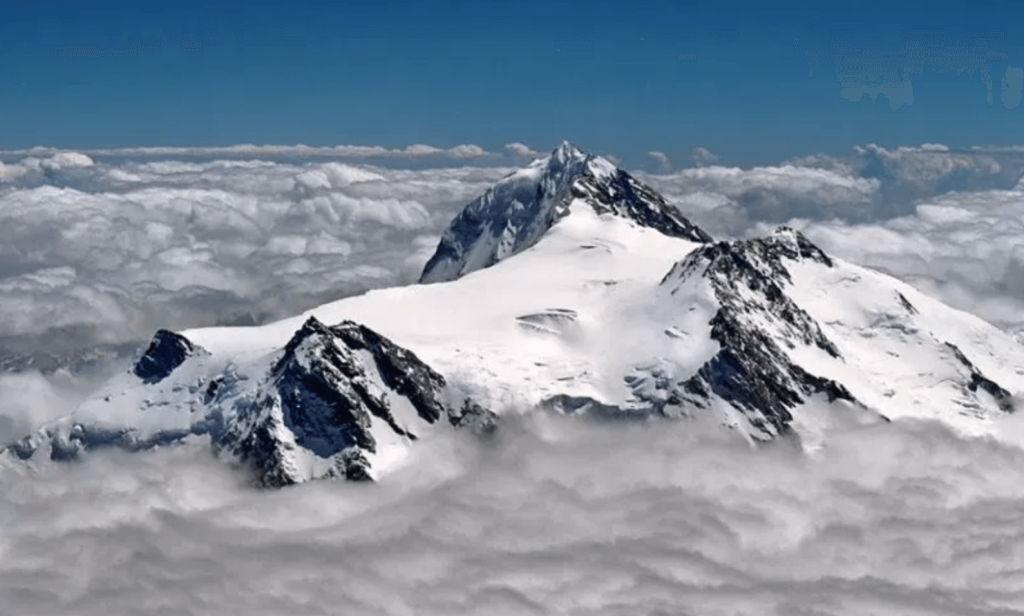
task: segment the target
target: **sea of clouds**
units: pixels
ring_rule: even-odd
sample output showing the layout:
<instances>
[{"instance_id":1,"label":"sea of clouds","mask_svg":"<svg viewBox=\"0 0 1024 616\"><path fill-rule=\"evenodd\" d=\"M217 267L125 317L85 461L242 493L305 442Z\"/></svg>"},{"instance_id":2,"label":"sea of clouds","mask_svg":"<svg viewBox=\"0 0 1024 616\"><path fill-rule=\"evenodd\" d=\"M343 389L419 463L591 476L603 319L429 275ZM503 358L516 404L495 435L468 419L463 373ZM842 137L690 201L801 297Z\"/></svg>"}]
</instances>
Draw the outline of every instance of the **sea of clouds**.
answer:
<instances>
[{"instance_id":1,"label":"sea of clouds","mask_svg":"<svg viewBox=\"0 0 1024 616\"><path fill-rule=\"evenodd\" d=\"M408 466L375 485L320 481L273 492L255 490L200 446L172 448L140 455L112 452L91 455L83 464L53 466L35 477L0 474L0 602L11 614L279 614L444 615L650 614L708 616L1017 615L1024 610L1024 449L993 438L964 439L936 422L848 426L830 437L828 447L810 456L786 442L755 450L718 426L695 421L608 425L537 413L508 421L493 442L452 438L418 448Z\"/></svg>"},{"instance_id":2,"label":"sea of clouds","mask_svg":"<svg viewBox=\"0 0 1024 616\"><path fill-rule=\"evenodd\" d=\"M785 442L755 451L720 428L692 421L644 426L598 425L540 414L511 420L493 443L454 438L418 449L413 463L377 486L322 483L267 493L248 488L244 477L211 458L202 444L133 455L115 452L94 454L82 465L54 465L37 474L0 471L0 613L303 614L670 614L707 615L1020 614L1024 607L1024 423L1010 416L993 437L966 439L935 423L836 426L825 448L811 456ZM0 373L0 439L8 440L68 411L111 371L123 369L156 328L270 321L364 289L414 282L447 223L461 207L537 152L512 143L501 156L476 148L235 148L0 152ZM782 223L797 227L833 255L886 271L1013 332L1024 328L1024 150L980 148L958 151L927 144L890 149L868 144L842 156L815 155L758 168L732 168L701 148L681 170L662 152L636 174L717 238L749 238Z\"/></svg>"},{"instance_id":3,"label":"sea of clouds","mask_svg":"<svg viewBox=\"0 0 1024 616\"><path fill-rule=\"evenodd\" d=\"M158 327L181 329L199 324L260 322L288 316L324 302L369 289L415 281L441 231L458 209L509 170L493 166L454 166L421 170L392 169L320 159L306 162L245 159L196 160L96 159L84 154L62 152L43 157L30 156L0 165L0 346L53 351L95 343L115 343L144 340Z\"/></svg>"}]
</instances>

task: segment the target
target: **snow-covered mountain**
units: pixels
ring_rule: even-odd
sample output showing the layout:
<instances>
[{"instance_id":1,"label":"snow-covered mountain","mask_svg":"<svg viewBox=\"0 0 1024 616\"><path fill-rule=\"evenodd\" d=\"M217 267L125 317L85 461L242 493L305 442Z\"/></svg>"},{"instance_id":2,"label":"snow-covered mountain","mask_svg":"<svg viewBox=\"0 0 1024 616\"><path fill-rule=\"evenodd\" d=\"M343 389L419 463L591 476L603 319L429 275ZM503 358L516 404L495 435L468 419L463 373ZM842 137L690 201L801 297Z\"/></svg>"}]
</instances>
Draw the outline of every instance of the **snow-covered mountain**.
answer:
<instances>
[{"instance_id":1,"label":"snow-covered mountain","mask_svg":"<svg viewBox=\"0 0 1024 616\"><path fill-rule=\"evenodd\" d=\"M550 156L535 161L527 167L506 177L462 210L445 232L435 253L424 267L420 283L451 281L476 270L488 267L537 243L550 228L569 212L568 207L575 199L586 204L600 214L609 213L629 219L640 225L658 230L667 235L697 242L711 242L710 236L682 216L658 194L606 160L583 152L568 142L562 142Z\"/></svg>"},{"instance_id":2,"label":"snow-covered mountain","mask_svg":"<svg viewBox=\"0 0 1024 616\"><path fill-rule=\"evenodd\" d=\"M493 427L493 415L464 398L458 405L444 378L421 362L415 355L368 328L348 321L329 327L310 316L280 351L243 356L214 356L184 336L161 329L131 371L112 380L71 415L46 426L6 447L7 460L73 460L96 448L113 446L131 450L146 449L195 437L207 438L220 459L248 467L258 484L272 488L330 476L364 481L402 460L410 443L442 424L486 431Z\"/></svg>"},{"instance_id":3,"label":"snow-covered mountain","mask_svg":"<svg viewBox=\"0 0 1024 616\"><path fill-rule=\"evenodd\" d=\"M411 448L425 446L438 431L466 427L487 432L501 415L538 409L609 420L712 416L752 443L790 436L812 451L826 442L829 425L921 418L939 419L967 433L984 433L997 415L1013 411L1016 395L1024 386L1024 348L1005 333L971 315L950 308L889 276L830 257L793 229L781 228L764 238L716 242L673 210L660 197L606 162L563 144L550 156L503 180L458 215L425 270L421 285L380 290L328 304L291 319L259 327L230 327L159 333L133 372L117 377L71 415L8 447L7 461L75 458L92 448L109 444L134 449L191 439L208 439L221 458L247 466L262 485L277 486L321 477L376 478L404 463Z\"/></svg>"}]
</instances>

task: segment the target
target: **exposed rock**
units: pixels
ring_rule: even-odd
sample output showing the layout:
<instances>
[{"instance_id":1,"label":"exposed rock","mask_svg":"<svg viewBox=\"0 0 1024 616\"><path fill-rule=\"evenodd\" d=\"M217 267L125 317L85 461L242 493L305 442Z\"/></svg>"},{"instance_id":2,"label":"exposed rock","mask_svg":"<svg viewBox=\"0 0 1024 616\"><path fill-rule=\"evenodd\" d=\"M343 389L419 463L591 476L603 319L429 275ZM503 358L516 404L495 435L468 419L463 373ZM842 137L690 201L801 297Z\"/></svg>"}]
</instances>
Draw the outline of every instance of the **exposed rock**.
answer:
<instances>
[{"instance_id":1,"label":"exposed rock","mask_svg":"<svg viewBox=\"0 0 1024 616\"><path fill-rule=\"evenodd\" d=\"M455 412L446 405L446 380L412 353L366 327L348 320L332 328L311 317L288 343L259 390L252 408L242 415L217 443L218 450L234 457L253 470L260 485L274 487L329 477L363 480L373 479L372 455L379 452L379 439L387 434L411 442L418 438L416 431L445 417L454 427L493 425L493 415L468 401L462 410ZM392 406L404 398L417 413L418 425L401 424Z\"/></svg>"},{"instance_id":2,"label":"exposed rock","mask_svg":"<svg viewBox=\"0 0 1024 616\"><path fill-rule=\"evenodd\" d=\"M155 384L166 378L189 357L198 353L207 353L202 348L194 345L186 338L176 333L161 329L155 335L148 348L133 368L133 373L147 384Z\"/></svg>"},{"instance_id":3,"label":"exposed rock","mask_svg":"<svg viewBox=\"0 0 1024 616\"><path fill-rule=\"evenodd\" d=\"M691 378L678 384L677 398L699 407L706 406L711 393L739 409L766 439L788 432L792 417L790 410L803 402L806 396L824 392L830 401L838 399L857 402L844 386L829 379L811 374L791 360L783 345L792 348L797 344L817 347L832 357L841 358L838 348L825 336L816 322L787 295L785 287L793 282L785 261L811 260L830 268L832 260L797 231L782 226L770 237L743 241L721 242L702 246L674 266L661 282L672 294L693 277L702 277L710 282L720 306L711 321L711 337L721 345L720 351Z\"/></svg>"},{"instance_id":4,"label":"exposed rock","mask_svg":"<svg viewBox=\"0 0 1024 616\"><path fill-rule=\"evenodd\" d=\"M970 372L970 378L965 385L969 391L974 392L980 389L993 397L1003 412L1011 412L1015 410L1011 393L1001 386L984 375L963 353L956 345L946 341L945 345L952 351L954 355Z\"/></svg>"}]
</instances>

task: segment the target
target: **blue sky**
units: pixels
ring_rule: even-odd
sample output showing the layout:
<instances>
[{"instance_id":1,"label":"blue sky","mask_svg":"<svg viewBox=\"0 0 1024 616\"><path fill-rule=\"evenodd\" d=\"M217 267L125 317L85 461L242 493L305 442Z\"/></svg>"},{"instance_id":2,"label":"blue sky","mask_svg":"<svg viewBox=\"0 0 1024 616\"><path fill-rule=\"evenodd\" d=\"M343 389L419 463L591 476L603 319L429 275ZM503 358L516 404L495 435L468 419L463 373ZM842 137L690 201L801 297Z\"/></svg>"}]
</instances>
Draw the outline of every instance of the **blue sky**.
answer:
<instances>
[{"instance_id":1,"label":"blue sky","mask_svg":"<svg viewBox=\"0 0 1024 616\"><path fill-rule=\"evenodd\" d=\"M0 2L0 150L44 146L71 148L229 145L238 143L332 145L349 144L401 147L417 142L446 147L469 142L495 152L511 141L546 150L563 138L636 165L647 163L647 150L663 151L682 163L695 146L707 147L732 164L761 164L812 152L847 153L854 144L896 145L935 142L954 146L1024 144L1024 106L1002 99L1001 80L1024 63L1024 7L989 1L973 12L951 12L936 3L898 8L890 4L772 3L595 2L550 6L544 2L489 3L472 2L222 3ZM884 88L885 63L914 90L895 112L885 94L851 103L859 73L867 89ZM988 68L995 95L990 106L980 66ZM918 51L919 70L906 73L910 46Z\"/></svg>"}]
</instances>

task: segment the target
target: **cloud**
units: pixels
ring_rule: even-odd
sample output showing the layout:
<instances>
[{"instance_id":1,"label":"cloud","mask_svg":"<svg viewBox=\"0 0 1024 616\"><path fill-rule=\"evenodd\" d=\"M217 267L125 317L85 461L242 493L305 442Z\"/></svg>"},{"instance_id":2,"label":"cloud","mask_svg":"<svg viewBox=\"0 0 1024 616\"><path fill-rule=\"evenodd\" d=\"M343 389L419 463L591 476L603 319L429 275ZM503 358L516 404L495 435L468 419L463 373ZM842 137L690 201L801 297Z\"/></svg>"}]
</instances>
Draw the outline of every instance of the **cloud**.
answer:
<instances>
[{"instance_id":1,"label":"cloud","mask_svg":"<svg viewBox=\"0 0 1024 616\"><path fill-rule=\"evenodd\" d=\"M870 144L856 147L849 156L811 155L789 160L779 165L746 169L712 166L680 170L673 174L644 177L657 189L680 205L685 213L689 207L697 207L695 217L723 233L739 236L753 222L784 222L792 218L816 220L837 218L852 222L882 220L914 214L917 202L951 192L968 192L1013 188L1024 174L1024 152L979 150L955 151L941 144L925 144L915 147L906 146L890 149ZM713 204L718 212L713 216L703 216L701 209Z\"/></svg>"},{"instance_id":2,"label":"cloud","mask_svg":"<svg viewBox=\"0 0 1024 616\"><path fill-rule=\"evenodd\" d=\"M442 150L429 145L419 144L414 144L407 147L402 153L412 156L422 156L440 154Z\"/></svg>"},{"instance_id":3,"label":"cloud","mask_svg":"<svg viewBox=\"0 0 1024 616\"><path fill-rule=\"evenodd\" d=\"M37 154L8 162L0 169L10 180L0 194L0 357L6 352L25 353L28 339L36 339L35 353L64 353L69 345L111 344L148 339L157 327L183 328L203 324L262 321L290 315L331 300L368 289L413 281L429 255L410 260L409 244L434 243L455 213L508 171L505 167L462 167L420 170L379 168L333 161L215 160L108 161L78 153L58 153L48 157ZM410 150L420 155L427 151L417 146Z\"/></svg>"},{"instance_id":4,"label":"cloud","mask_svg":"<svg viewBox=\"0 0 1024 616\"><path fill-rule=\"evenodd\" d=\"M448 149L447 153L454 158L473 158L478 157L491 156L492 154L487 152L477 145L471 144L462 144Z\"/></svg>"},{"instance_id":5,"label":"cloud","mask_svg":"<svg viewBox=\"0 0 1024 616\"><path fill-rule=\"evenodd\" d=\"M513 153L517 156L530 159L534 159L542 156L542 153L534 150L524 144L516 142L505 144L505 148Z\"/></svg>"},{"instance_id":6,"label":"cloud","mask_svg":"<svg viewBox=\"0 0 1024 616\"><path fill-rule=\"evenodd\" d=\"M754 450L722 429L696 421L610 427L538 414L513 421L489 445L442 436L416 449L410 464L378 485L322 482L266 493L245 487L241 476L209 456L199 444L134 455L113 453L93 455L84 464L49 466L32 477L6 469L0 474L0 595L12 613L56 613L73 604L81 616L146 610L189 615L244 611L252 615L292 613L441 614L812 614L823 616L877 613L952 616L1019 613L1024 607L1019 591L1024 532L1018 521L1024 472L1024 450L995 439L963 439L934 423L897 423L842 429L815 458L784 444Z\"/></svg>"},{"instance_id":7,"label":"cloud","mask_svg":"<svg viewBox=\"0 0 1024 616\"><path fill-rule=\"evenodd\" d=\"M7 443L29 433L40 425L68 414L70 410L86 399L93 390L112 374L112 370L107 369L90 374L74 376L64 371L45 376L36 371L0 374L0 443Z\"/></svg>"},{"instance_id":8,"label":"cloud","mask_svg":"<svg viewBox=\"0 0 1024 616\"><path fill-rule=\"evenodd\" d=\"M911 199L924 197L952 190L968 190L993 187L997 182L1008 183L1012 174L1013 179L1019 178L1022 168L1020 160L1003 159L1012 165L1008 169L1004 169L998 158L983 152L955 152L940 144L925 144L919 147L904 146L893 149L888 149L874 144L854 147L855 159L862 174L874 177L893 179L894 188L903 189L902 197Z\"/></svg>"},{"instance_id":9,"label":"cloud","mask_svg":"<svg viewBox=\"0 0 1024 616\"><path fill-rule=\"evenodd\" d=\"M94 166L94 161L88 156L78 152L59 152L51 157L40 161L40 165L45 169L52 170L58 170L72 168L82 168Z\"/></svg>"},{"instance_id":10,"label":"cloud","mask_svg":"<svg viewBox=\"0 0 1024 616\"><path fill-rule=\"evenodd\" d=\"M357 182L380 181L386 181L385 177L379 174L368 170L332 162L321 165L299 174L295 178L296 187L311 194L321 189L325 190L336 189L349 186Z\"/></svg>"},{"instance_id":11,"label":"cloud","mask_svg":"<svg viewBox=\"0 0 1024 616\"><path fill-rule=\"evenodd\" d=\"M658 165L659 172L667 173L672 170L672 164L670 159L667 154L659 151L649 151L648 154Z\"/></svg>"},{"instance_id":12,"label":"cloud","mask_svg":"<svg viewBox=\"0 0 1024 616\"><path fill-rule=\"evenodd\" d=\"M6 164L0 161L0 182L7 182L18 178L28 173L28 169L20 165L12 164Z\"/></svg>"},{"instance_id":13,"label":"cloud","mask_svg":"<svg viewBox=\"0 0 1024 616\"><path fill-rule=\"evenodd\" d=\"M838 217L856 219L874 216L880 204L879 180L862 178L826 169L786 165L778 167L760 167L745 169L716 166L680 170L672 174L651 175L637 174L686 214L715 235L739 236L756 221L784 222L794 217L817 219Z\"/></svg>"},{"instance_id":14,"label":"cloud","mask_svg":"<svg viewBox=\"0 0 1024 616\"><path fill-rule=\"evenodd\" d=\"M718 156L707 149L702 147L695 147L690 156L693 167L697 168L706 166L718 160Z\"/></svg>"},{"instance_id":15,"label":"cloud","mask_svg":"<svg viewBox=\"0 0 1024 616\"><path fill-rule=\"evenodd\" d=\"M92 158L79 152L68 151L54 153L43 158L35 157L24 158L14 163L6 163L0 162L0 182L11 181L27 176L36 175L44 175L64 171L70 171L89 168L95 164Z\"/></svg>"}]
</instances>

